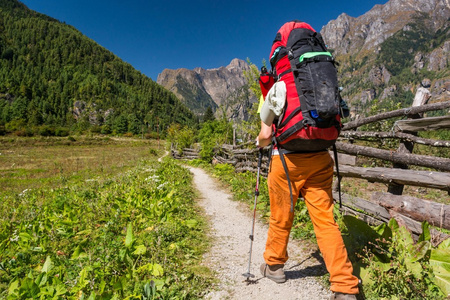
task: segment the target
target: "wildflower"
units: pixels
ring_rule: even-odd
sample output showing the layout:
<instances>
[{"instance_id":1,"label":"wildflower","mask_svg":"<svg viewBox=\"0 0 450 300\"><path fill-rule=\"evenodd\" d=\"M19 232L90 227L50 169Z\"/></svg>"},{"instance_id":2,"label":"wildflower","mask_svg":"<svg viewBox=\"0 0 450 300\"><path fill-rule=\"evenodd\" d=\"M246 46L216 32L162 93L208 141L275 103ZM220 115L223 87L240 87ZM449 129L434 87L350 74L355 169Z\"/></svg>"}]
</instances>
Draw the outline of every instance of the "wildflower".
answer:
<instances>
[{"instance_id":1,"label":"wildflower","mask_svg":"<svg viewBox=\"0 0 450 300\"><path fill-rule=\"evenodd\" d=\"M29 190L30 189L26 189L22 191L19 195L21 197L25 195Z\"/></svg>"},{"instance_id":2,"label":"wildflower","mask_svg":"<svg viewBox=\"0 0 450 300\"><path fill-rule=\"evenodd\" d=\"M161 184L156 188L159 190L160 190L168 183L166 182L165 182Z\"/></svg>"}]
</instances>

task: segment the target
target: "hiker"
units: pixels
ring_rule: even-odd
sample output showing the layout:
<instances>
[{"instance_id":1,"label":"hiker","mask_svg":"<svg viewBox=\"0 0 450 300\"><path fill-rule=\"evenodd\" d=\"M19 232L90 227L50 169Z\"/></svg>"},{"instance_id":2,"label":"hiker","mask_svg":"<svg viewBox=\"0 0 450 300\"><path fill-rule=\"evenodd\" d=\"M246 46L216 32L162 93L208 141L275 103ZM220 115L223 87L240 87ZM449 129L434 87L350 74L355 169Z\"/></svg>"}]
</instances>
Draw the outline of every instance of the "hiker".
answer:
<instances>
[{"instance_id":1,"label":"hiker","mask_svg":"<svg viewBox=\"0 0 450 300\"><path fill-rule=\"evenodd\" d=\"M284 106L292 105L291 98L296 98L297 103L301 103L295 85L294 74L302 74L302 72L290 72L294 65L289 60L300 56L295 54L296 48L293 55L289 55L289 44L279 47L280 43L286 43L286 38L282 35L287 33L291 39L290 31L296 30L294 35L301 36L308 33L310 42L304 44L316 45L316 39L322 44L321 39L308 24L296 21L286 23L280 28L271 51L271 65L277 67L276 72L281 75L268 93L262 106L260 114L261 122L261 129L256 141L257 147L264 147L273 144L272 156L267 180L271 211L268 234L264 256L265 261L260 268L262 275L278 283L286 282L286 278L283 268L288 258L287 246L290 232L293 224L295 203L300 195L304 198L315 232L319 248L330 276L331 290L333 294L330 299L356 299L355 295L359 293L358 286L359 280L353 273L352 265L348 258L347 252L338 226L334 219L333 210L332 184L333 176L333 161L326 148L320 149L324 144L314 147L300 151L287 150L276 137L279 123L276 119L285 117L282 111L289 109ZM314 129L314 122L321 122L312 120L307 124L304 120L299 130L309 130L307 135L315 130L336 130L336 128L326 129ZM322 51L313 63L332 60ZM315 145L314 140L308 140L306 136L303 145ZM303 106L301 110L306 120L307 110ZM285 70L277 68L279 61ZM334 135L333 139L337 138L340 127ZM302 64L298 64L298 68L309 67ZM285 56L280 55L284 50ZM340 120L338 115L336 120Z\"/></svg>"},{"instance_id":2,"label":"hiker","mask_svg":"<svg viewBox=\"0 0 450 300\"><path fill-rule=\"evenodd\" d=\"M273 74L268 72L267 67L263 66L262 68L261 66L261 71L259 79L259 82L262 94L262 97L265 98L268 92L273 85L274 83L274 78Z\"/></svg>"}]
</instances>

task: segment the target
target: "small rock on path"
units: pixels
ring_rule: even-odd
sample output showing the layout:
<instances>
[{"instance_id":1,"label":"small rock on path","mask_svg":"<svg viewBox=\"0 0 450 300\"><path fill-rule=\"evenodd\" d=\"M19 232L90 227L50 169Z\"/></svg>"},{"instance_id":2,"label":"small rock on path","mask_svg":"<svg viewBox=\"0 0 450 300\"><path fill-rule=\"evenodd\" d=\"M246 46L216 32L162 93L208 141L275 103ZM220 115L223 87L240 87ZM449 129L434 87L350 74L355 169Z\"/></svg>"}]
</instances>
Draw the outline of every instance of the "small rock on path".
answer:
<instances>
[{"instance_id":1,"label":"small rock on path","mask_svg":"<svg viewBox=\"0 0 450 300\"><path fill-rule=\"evenodd\" d=\"M200 194L199 204L204 210L210 222L211 233L213 241L211 249L204 257L204 264L215 272L220 282L205 298L213 300L218 299L251 299L266 300L273 299L282 300L297 299L320 300L329 298L330 292L319 283L317 278L326 272L322 263L314 257L318 256L317 249L306 250L296 241L290 241L288 248L290 258L285 266L287 281L282 284L278 284L262 276L259 269L260 265L264 262L263 255L267 233L267 225L257 219L255 224L254 237L250 272L255 275L250 284L245 279L243 275L248 269L250 242L249 236L251 232L253 213L242 203L233 200L231 195L219 188L219 184L204 171L198 168L190 167L190 171L194 174L194 183Z\"/></svg>"}]
</instances>

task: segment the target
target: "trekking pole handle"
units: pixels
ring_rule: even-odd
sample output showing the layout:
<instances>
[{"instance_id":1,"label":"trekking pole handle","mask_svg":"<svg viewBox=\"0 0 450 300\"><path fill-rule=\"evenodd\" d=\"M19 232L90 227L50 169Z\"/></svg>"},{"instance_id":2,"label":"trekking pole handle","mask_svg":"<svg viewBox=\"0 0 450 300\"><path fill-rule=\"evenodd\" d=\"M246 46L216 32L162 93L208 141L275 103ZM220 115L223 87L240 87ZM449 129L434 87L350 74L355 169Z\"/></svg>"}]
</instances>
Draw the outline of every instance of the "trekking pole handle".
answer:
<instances>
[{"instance_id":1,"label":"trekking pole handle","mask_svg":"<svg viewBox=\"0 0 450 300\"><path fill-rule=\"evenodd\" d=\"M262 156L263 148L259 148L258 163L258 168L261 168L262 160Z\"/></svg>"}]
</instances>

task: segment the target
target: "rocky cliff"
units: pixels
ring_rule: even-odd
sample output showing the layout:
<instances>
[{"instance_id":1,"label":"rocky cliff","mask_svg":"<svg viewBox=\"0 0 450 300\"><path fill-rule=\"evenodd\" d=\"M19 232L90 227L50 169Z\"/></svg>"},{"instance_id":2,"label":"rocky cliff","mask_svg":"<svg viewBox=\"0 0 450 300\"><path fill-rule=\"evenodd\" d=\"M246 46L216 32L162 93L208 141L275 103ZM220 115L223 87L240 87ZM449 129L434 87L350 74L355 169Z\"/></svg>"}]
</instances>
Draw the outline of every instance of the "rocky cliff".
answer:
<instances>
[{"instance_id":1,"label":"rocky cliff","mask_svg":"<svg viewBox=\"0 0 450 300\"><path fill-rule=\"evenodd\" d=\"M399 103L403 106L407 106L411 104L415 92L422 86L430 89L432 101L442 101L450 99L450 92L447 88L450 84L450 0L391 0L383 5L376 5L364 15L355 18L343 13L335 20L330 21L321 31L325 41L340 63L340 81L344 88L344 94L358 114L367 112L373 101L377 99L379 104L384 101L386 107Z\"/></svg>"},{"instance_id":2,"label":"rocky cliff","mask_svg":"<svg viewBox=\"0 0 450 300\"><path fill-rule=\"evenodd\" d=\"M448 27L450 15L450 0L392 0L383 5L376 5L367 13L359 17L355 18L343 13L335 20L330 21L327 25L322 28L321 32L329 47L342 54L349 53L353 54L363 50L375 51L376 52L380 50L378 46L395 33L405 28L414 18L422 16L427 25L431 30L436 31L444 27Z\"/></svg>"},{"instance_id":3,"label":"rocky cliff","mask_svg":"<svg viewBox=\"0 0 450 300\"><path fill-rule=\"evenodd\" d=\"M172 70L166 69L159 75L156 82L173 92L189 107L197 114L201 115L206 111L207 107L211 107L215 111L220 110L220 113L226 113L229 118L237 118L246 119L246 112L244 107L257 100L244 87L247 83L242 72L249 69L249 65L245 61L238 59L233 59L228 66L212 69L195 68L194 70L182 69Z\"/></svg>"}]
</instances>

